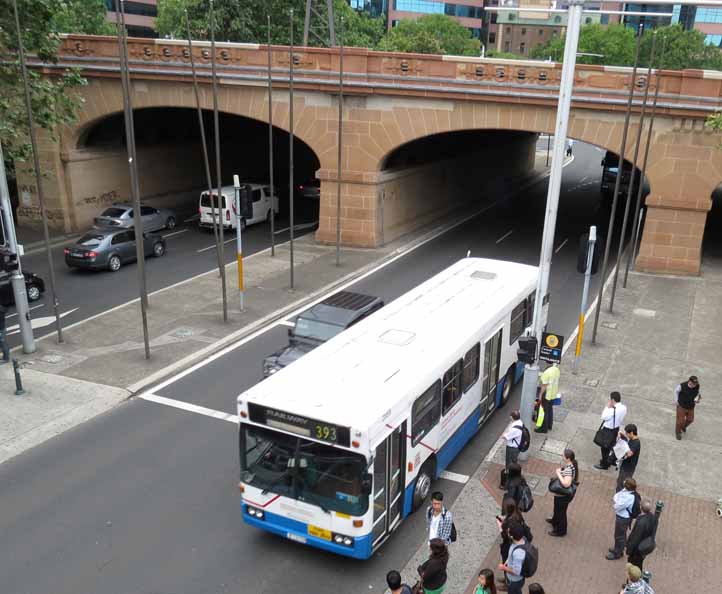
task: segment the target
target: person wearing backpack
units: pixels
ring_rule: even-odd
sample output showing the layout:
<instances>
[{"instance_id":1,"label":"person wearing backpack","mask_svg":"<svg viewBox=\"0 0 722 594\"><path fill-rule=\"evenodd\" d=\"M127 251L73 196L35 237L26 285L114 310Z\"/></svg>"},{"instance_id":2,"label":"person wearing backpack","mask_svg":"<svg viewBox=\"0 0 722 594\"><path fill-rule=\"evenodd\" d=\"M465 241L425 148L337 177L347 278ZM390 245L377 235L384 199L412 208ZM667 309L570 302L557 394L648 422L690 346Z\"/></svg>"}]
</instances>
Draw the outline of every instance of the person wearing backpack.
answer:
<instances>
[{"instance_id":1,"label":"person wearing backpack","mask_svg":"<svg viewBox=\"0 0 722 594\"><path fill-rule=\"evenodd\" d=\"M506 445L505 456L505 467L502 472L499 489L504 489L506 485L507 475L510 464L518 462L519 453L523 435L522 429L524 425L520 418L520 410L513 410L510 415L511 422L502 436L505 440Z\"/></svg>"},{"instance_id":2,"label":"person wearing backpack","mask_svg":"<svg viewBox=\"0 0 722 594\"><path fill-rule=\"evenodd\" d=\"M388 572L386 577L387 585L391 594L412 594L412 590L410 586L405 583L402 583L402 579L400 574L397 570L392 570Z\"/></svg>"},{"instance_id":3,"label":"person wearing backpack","mask_svg":"<svg viewBox=\"0 0 722 594\"><path fill-rule=\"evenodd\" d=\"M532 545L526 542L523 528L518 522L513 522L509 528L509 535L512 541L509 551L507 562L499 564L499 569L504 572L506 578L508 594L523 594L523 588L526 577L530 577L535 574L538 563L538 553L536 548Z\"/></svg>"},{"instance_id":4,"label":"person wearing backpack","mask_svg":"<svg viewBox=\"0 0 722 594\"><path fill-rule=\"evenodd\" d=\"M628 537L626 546L627 550L628 562L633 565L639 567L642 571L645 557L653 551L656 545L655 540L657 525L657 517L653 512L652 502L646 499L641 502L641 513L635 521L632 529Z\"/></svg>"},{"instance_id":5,"label":"person wearing backpack","mask_svg":"<svg viewBox=\"0 0 722 594\"><path fill-rule=\"evenodd\" d=\"M532 508L534 503L532 491L522 474L521 466L516 462L509 465L507 476L506 490L505 497L513 498L522 513L528 513Z\"/></svg>"},{"instance_id":6,"label":"person wearing backpack","mask_svg":"<svg viewBox=\"0 0 722 594\"><path fill-rule=\"evenodd\" d=\"M435 538L430 541L430 554L428 560L418 567L417 571L420 577L421 588L424 594L440 594L444 590L447 580L447 566L449 558L449 554L447 546L443 539Z\"/></svg>"},{"instance_id":7,"label":"person wearing backpack","mask_svg":"<svg viewBox=\"0 0 722 594\"><path fill-rule=\"evenodd\" d=\"M456 540L456 531L453 522L453 514L443 506L443 493L438 491L431 494L431 505L427 510L427 519L428 539L431 541L436 538L442 539L447 545Z\"/></svg>"},{"instance_id":8,"label":"person wearing backpack","mask_svg":"<svg viewBox=\"0 0 722 594\"><path fill-rule=\"evenodd\" d=\"M501 564L507 562L509 550L512 544L512 539L509 532L511 525L518 524L522 527L526 542L531 542L533 538L531 530L525 522L522 515L519 510L515 501L511 498L506 497L502 503L502 512L503 516L497 516L496 519L501 538L500 549ZM498 580L502 584L506 583L505 576Z\"/></svg>"},{"instance_id":9,"label":"person wearing backpack","mask_svg":"<svg viewBox=\"0 0 722 594\"><path fill-rule=\"evenodd\" d=\"M628 478L624 482L622 491L617 492L613 498L613 506L615 513L614 546L610 548L606 556L606 560L613 560L620 559L624 552L628 530L634 518L639 515L641 499L636 492L637 487L636 482L633 478Z\"/></svg>"}]
</instances>

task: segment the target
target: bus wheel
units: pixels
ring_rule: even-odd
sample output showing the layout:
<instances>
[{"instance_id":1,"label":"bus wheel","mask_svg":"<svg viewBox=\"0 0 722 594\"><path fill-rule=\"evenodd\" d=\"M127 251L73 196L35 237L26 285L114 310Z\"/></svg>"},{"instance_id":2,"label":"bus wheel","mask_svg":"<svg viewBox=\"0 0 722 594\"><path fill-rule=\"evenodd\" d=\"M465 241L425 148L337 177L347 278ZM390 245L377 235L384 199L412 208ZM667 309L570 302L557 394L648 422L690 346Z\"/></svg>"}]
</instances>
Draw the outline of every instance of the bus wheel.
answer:
<instances>
[{"instance_id":1,"label":"bus wheel","mask_svg":"<svg viewBox=\"0 0 722 594\"><path fill-rule=\"evenodd\" d=\"M413 510L419 509L429 495L431 489L433 469L433 463L427 462L422 467L417 477L414 488L412 506Z\"/></svg>"},{"instance_id":2,"label":"bus wheel","mask_svg":"<svg viewBox=\"0 0 722 594\"><path fill-rule=\"evenodd\" d=\"M504 382L504 385L502 391L500 406L501 408L507 403L511 393L513 387L514 379L513 368L507 372Z\"/></svg>"}]
</instances>

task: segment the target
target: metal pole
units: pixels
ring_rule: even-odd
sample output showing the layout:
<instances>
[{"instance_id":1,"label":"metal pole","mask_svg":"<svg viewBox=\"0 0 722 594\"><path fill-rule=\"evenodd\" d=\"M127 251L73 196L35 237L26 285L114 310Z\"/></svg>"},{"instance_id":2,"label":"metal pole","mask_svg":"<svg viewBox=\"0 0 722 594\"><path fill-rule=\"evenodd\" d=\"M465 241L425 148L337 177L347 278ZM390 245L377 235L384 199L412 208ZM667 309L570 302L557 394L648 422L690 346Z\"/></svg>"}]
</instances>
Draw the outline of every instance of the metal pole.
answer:
<instances>
[{"instance_id":1,"label":"metal pole","mask_svg":"<svg viewBox=\"0 0 722 594\"><path fill-rule=\"evenodd\" d=\"M651 77L652 63L654 56L656 41L656 35L653 35L650 62L648 70L638 128L627 194L618 251L614 273L612 288L609 307L609 311L612 312L615 298L619 272L627 226L629 211L633 193L639 153L645 117ZM639 179L638 197L642 191L643 180ZM637 206L634 212L634 217L636 220L636 212Z\"/></svg>"},{"instance_id":2,"label":"metal pole","mask_svg":"<svg viewBox=\"0 0 722 594\"><path fill-rule=\"evenodd\" d=\"M647 163L650 149L660 87L660 78L661 58L660 61L660 66L657 70L655 78L656 86L654 95L652 111L649 124L642 169L640 175L640 183L637 195L635 214L635 219L633 224L634 234L634 243L628 255L623 283L623 287L626 288L629 271L632 262L636 260L638 245L638 240L641 227L641 222L643 209L641 207L641 197L643 190L643 183L646 175ZM664 56L666 40L663 37L660 56Z\"/></svg>"},{"instance_id":3,"label":"metal pole","mask_svg":"<svg viewBox=\"0 0 722 594\"><path fill-rule=\"evenodd\" d=\"M336 213L336 266L340 266L340 251L341 229L341 197L342 175L342 134L343 112L343 62L344 48L341 36L343 29L343 16L340 20L339 43L339 97L338 120L338 136L337 143L338 147L337 164L337 190Z\"/></svg>"},{"instance_id":4,"label":"metal pole","mask_svg":"<svg viewBox=\"0 0 722 594\"><path fill-rule=\"evenodd\" d=\"M18 268L11 274L11 282L17 314L23 353L27 354L34 353L36 349L30 317L25 283L21 265L21 260L19 256L11 205L4 164L4 158L1 143L0 146L0 203L2 207L6 243L10 252L17 255Z\"/></svg>"},{"instance_id":5,"label":"metal pole","mask_svg":"<svg viewBox=\"0 0 722 594\"><path fill-rule=\"evenodd\" d=\"M219 271L222 275L223 263L220 258L219 239L216 221L215 199L213 195L212 183L208 153L206 136L201 105L194 58L192 44L188 13L187 8L185 10L186 27L188 38L189 57L192 71L193 85L196 103L202 147L204 165L206 176L206 182L208 195L211 205L212 226L216 245L216 253Z\"/></svg>"},{"instance_id":6,"label":"metal pole","mask_svg":"<svg viewBox=\"0 0 722 594\"><path fill-rule=\"evenodd\" d=\"M616 211L620 187L624 166L624 154L626 150L626 144L634 92L634 87L638 63L641 38L641 31L639 31L636 44L635 59L632 73L630 81L630 87L627 106L624 123L620 151L618 158L617 177L616 179L607 233L607 238L603 260L595 313L592 336L592 343L595 344L598 327L599 317L601 311L604 287L607 272L608 260L612 242Z\"/></svg>"},{"instance_id":7,"label":"metal pole","mask_svg":"<svg viewBox=\"0 0 722 594\"><path fill-rule=\"evenodd\" d=\"M48 264L50 288L57 333L58 343L63 343L62 327L59 312L59 301L57 296L56 285L55 269L51 251L46 207L36 139L34 118L32 110L31 96L21 31L17 0L13 0L13 5L17 35L19 60L22 74L29 132L31 142L36 181L43 228L45 248Z\"/></svg>"},{"instance_id":8,"label":"metal pole","mask_svg":"<svg viewBox=\"0 0 722 594\"><path fill-rule=\"evenodd\" d=\"M293 9L290 9L290 34L289 57L289 174L290 224L289 228L290 238L289 244L290 250L290 288L294 289L294 193L294 186L293 182L294 174L293 146L294 136L293 95L293 73L294 69L293 58L294 45L293 44Z\"/></svg>"},{"instance_id":9,"label":"metal pole","mask_svg":"<svg viewBox=\"0 0 722 594\"><path fill-rule=\"evenodd\" d=\"M239 293L240 311L244 311L244 290L243 273L242 250L242 237L240 187L239 175L233 175L234 185L234 195L236 214L236 236L237 258L237 268Z\"/></svg>"},{"instance_id":10,"label":"metal pole","mask_svg":"<svg viewBox=\"0 0 722 594\"><path fill-rule=\"evenodd\" d=\"M586 308L590 283L593 258L596 240L596 226L591 226L589 232L588 248L584 282L580 311L577 339L575 350L575 357L573 363L573 370L576 372L581 355Z\"/></svg>"},{"instance_id":11,"label":"metal pole","mask_svg":"<svg viewBox=\"0 0 722 594\"><path fill-rule=\"evenodd\" d=\"M219 239L218 250L221 263L220 271L221 276L223 320L228 322L228 310L226 290L226 278L224 248L224 231L223 212L226 207L226 200L222 192L219 120L217 89L216 60L215 31L214 1L210 0L211 57L212 73L213 101L214 123L217 195L219 202Z\"/></svg>"},{"instance_id":12,"label":"metal pole","mask_svg":"<svg viewBox=\"0 0 722 594\"><path fill-rule=\"evenodd\" d=\"M550 149L551 143L551 135L548 135L547 137L548 141L547 146L546 165L548 168L549 164Z\"/></svg>"},{"instance_id":13,"label":"metal pole","mask_svg":"<svg viewBox=\"0 0 722 594\"><path fill-rule=\"evenodd\" d=\"M552 160L548 188L546 209L533 320L533 332L539 344L547 315L544 315L547 297L557 215L568 125L574 79L574 73L584 0L570 0L568 8L568 26L565 44L565 54L562 68L554 138ZM536 392L538 373L538 366L536 362L532 365L526 364L525 369L521 408L522 419L527 426L532 426L531 418Z\"/></svg>"},{"instance_id":14,"label":"metal pole","mask_svg":"<svg viewBox=\"0 0 722 594\"><path fill-rule=\"evenodd\" d=\"M272 205L271 208L271 256L275 256L275 214L277 202L274 189L274 173L273 150L273 109L272 86L272 77L271 73L272 65L271 40L271 19L269 14L267 20L268 63L268 90L269 120L268 134L269 136L269 167L270 189Z\"/></svg>"},{"instance_id":15,"label":"metal pole","mask_svg":"<svg viewBox=\"0 0 722 594\"><path fill-rule=\"evenodd\" d=\"M134 121L130 91L127 38L124 17L124 8L125 0L120 0L120 18L115 20L119 23L118 30L120 50L120 62L123 94L124 100L124 116L126 127L126 140L128 156L130 179L130 186L133 204L135 241L140 298L145 358L150 359L150 352L147 316L148 299L146 290L144 241L140 202L140 196L134 130ZM116 18L118 13L116 9Z\"/></svg>"}]
</instances>

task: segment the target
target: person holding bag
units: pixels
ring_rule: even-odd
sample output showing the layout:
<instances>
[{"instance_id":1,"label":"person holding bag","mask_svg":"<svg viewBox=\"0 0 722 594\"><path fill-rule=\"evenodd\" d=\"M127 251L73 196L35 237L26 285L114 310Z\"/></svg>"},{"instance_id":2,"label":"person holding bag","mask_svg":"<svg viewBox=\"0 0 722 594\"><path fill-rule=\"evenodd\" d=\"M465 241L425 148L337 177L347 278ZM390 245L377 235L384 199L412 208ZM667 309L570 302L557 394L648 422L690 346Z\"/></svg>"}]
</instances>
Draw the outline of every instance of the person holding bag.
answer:
<instances>
[{"instance_id":1,"label":"person holding bag","mask_svg":"<svg viewBox=\"0 0 722 594\"><path fill-rule=\"evenodd\" d=\"M621 396L619 392L615 391L610 393L610 399L601 415L601 424L594 438L594 443L600 447L601 453L600 463L593 466L599 470L605 470L609 468L610 464L610 453L616 442L619 433L619 429L623 424L627 411L627 407L621 403Z\"/></svg>"},{"instance_id":2,"label":"person holding bag","mask_svg":"<svg viewBox=\"0 0 722 594\"><path fill-rule=\"evenodd\" d=\"M554 510L552 518L547 518L546 521L551 524L552 528L547 534L559 537L566 535L567 531L567 507L574 497L579 481L579 471L574 451L570 449L565 449L564 452L561 467L556 470L556 476L550 480L549 489L554 495Z\"/></svg>"},{"instance_id":3,"label":"person holding bag","mask_svg":"<svg viewBox=\"0 0 722 594\"><path fill-rule=\"evenodd\" d=\"M417 570L421 580L415 585L413 590L414 594L440 594L444 590L447 579L447 575L446 570L449 558L449 554L448 549L444 540L439 538L434 538L429 542L430 550L430 556Z\"/></svg>"}]
</instances>

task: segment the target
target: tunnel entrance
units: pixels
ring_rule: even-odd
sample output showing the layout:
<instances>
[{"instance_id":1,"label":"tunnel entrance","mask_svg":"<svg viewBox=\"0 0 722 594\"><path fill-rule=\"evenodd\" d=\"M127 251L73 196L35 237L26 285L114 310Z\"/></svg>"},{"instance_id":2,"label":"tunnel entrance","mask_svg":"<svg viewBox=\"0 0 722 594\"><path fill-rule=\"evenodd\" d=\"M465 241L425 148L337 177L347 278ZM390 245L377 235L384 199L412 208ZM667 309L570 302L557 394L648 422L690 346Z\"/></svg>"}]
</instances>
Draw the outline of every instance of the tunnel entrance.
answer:
<instances>
[{"instance_id":1,"label":"tunnel entrance","mask_svg":"<svg viewBox=\"0 0 722 594\"><path fill-rule=\"evenodd\" d=\"M197 214L199 195L207 186L197 112L194 108L144 108L134 110L135 129L141 199L150 206L174 208L185 219ZM73 156L67 166L80 229L88 226L99 211L111 204L130 201L130 190L123 113L116 113L94 123L81 133ZM222 185L232 185L234 173L239 175L241 182L268 184L269 178L268 123L227 113L219 113ZM320 165L318 158L308 145L296 137L294 141L294 189L299 219L306 222L318 219L319 198L302 191L313 180ZM274 126L273 139L275 192L279 199L280 216L287 216L289 208L289 133ZM212 184L216 185L215 147L212 110L203 110L203 119L208 147Z\"/></svg>"}]
</instances>

